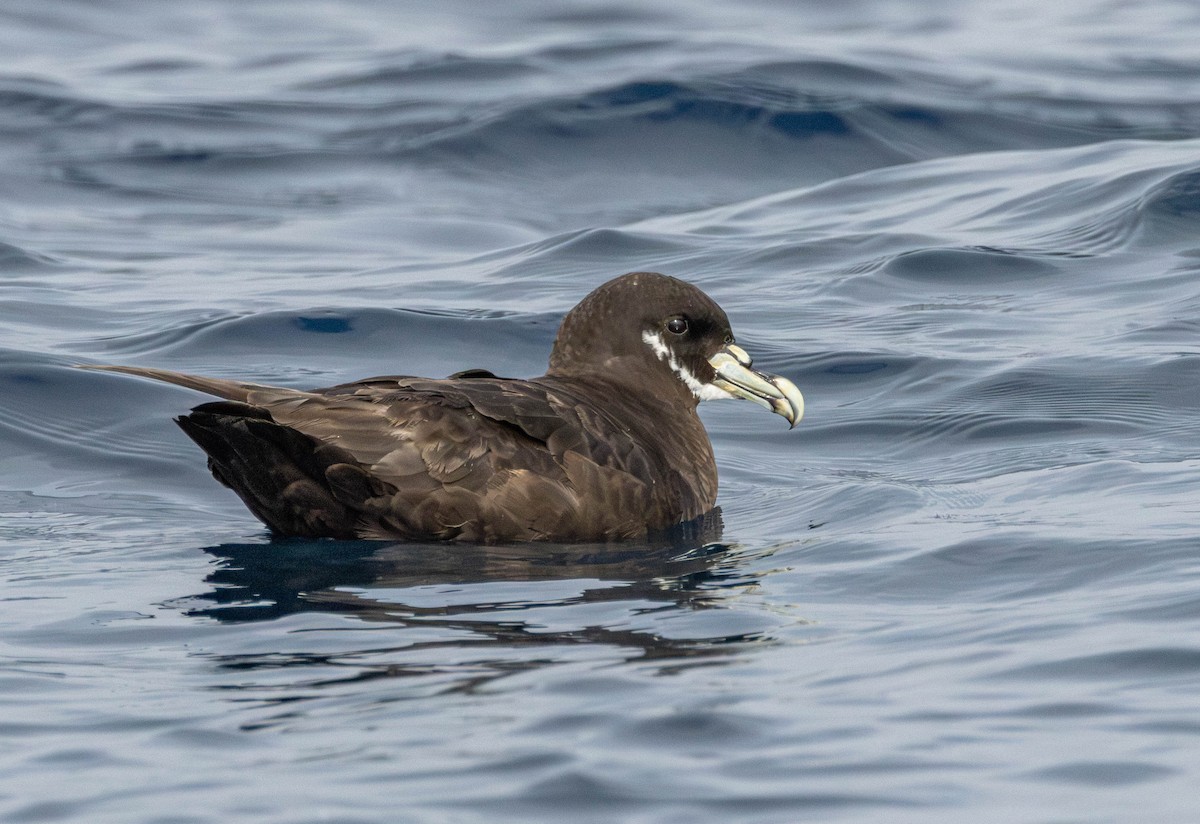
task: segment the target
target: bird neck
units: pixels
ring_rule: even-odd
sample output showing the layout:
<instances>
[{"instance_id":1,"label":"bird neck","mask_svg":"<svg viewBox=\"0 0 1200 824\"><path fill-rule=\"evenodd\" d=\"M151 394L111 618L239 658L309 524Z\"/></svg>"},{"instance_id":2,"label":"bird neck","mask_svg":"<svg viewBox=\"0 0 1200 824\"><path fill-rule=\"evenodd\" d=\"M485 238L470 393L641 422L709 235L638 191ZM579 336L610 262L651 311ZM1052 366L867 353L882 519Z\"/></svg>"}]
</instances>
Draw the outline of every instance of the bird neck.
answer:
<instances>
[{"instance_id":1,"label":"bird neck","mask_svg":"<svg viewBox=\"0 0 1200 824\"><path fill-rule=\"evenodd\" d=\"M619 429L642 448L649 459L660 467L659 477L695 479L688 489L663 489L654 491L668 506L678 506L681 517L688 519L702 515L714 506L717 490L717 471L710 441L696 410L698 399L673 375L649 383L623 381L608 369L602 374L552 370L538 382L555 387L566 394L599 407Z\"/></svg>"}]
</instances>

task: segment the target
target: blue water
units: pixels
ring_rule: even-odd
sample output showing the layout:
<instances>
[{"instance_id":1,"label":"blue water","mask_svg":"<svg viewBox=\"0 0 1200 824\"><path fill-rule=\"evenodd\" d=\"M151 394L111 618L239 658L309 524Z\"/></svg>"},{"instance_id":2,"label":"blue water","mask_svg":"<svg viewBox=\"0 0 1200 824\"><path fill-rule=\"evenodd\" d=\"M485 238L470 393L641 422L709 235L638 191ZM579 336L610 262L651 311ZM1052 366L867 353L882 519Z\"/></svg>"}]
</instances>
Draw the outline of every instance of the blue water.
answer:
<instances>
[{"instance_id":1,"label":"blue water","mask_svg":"<svg viewBox=\"0 0 1200 824\"><path fill-rule=\"evenodd\" d=\"M1200 8L1190 2L863 0L857 2L445 3L9 0L0 12L0 820L183 824L215 822L1119 822L1200 820L1200 47ZM723 528L660 545L469 548L271 540L169 420L201 399L187 390L70 367L85 362L140 364L305 387L394 372L440 376L466 367L539 375L560 316L595 284L632 269L658 269L696 282L722 304L758 366L788 376L807 394L808 415L796 430L748 403L705 407L721 471Z\"/></svg>"}]
</instances>

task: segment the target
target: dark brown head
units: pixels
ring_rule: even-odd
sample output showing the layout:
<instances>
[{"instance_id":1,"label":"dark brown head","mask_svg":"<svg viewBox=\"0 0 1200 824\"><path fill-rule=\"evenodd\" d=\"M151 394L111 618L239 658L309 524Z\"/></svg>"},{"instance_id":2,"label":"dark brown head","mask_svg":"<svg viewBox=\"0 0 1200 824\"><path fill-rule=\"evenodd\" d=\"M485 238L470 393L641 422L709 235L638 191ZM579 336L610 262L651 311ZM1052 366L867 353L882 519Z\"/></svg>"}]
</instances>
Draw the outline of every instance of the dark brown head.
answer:
<instances>
[{"instance_id":1,"label":"dark brown head","mask_svg":"<svg viewBox=\"0 0 1200 824\"><path fill-rule=\"evenodd\" d=\"M659 397L670 395L697 401L733 397L749 398L785 416L794 425L802 413L801 393L787 380L749 370L750 358L736 344L726 313L700 289L676 278L652 272L635 272L611 280L590 293L564 318L552 350L548 374L560 377L596 376Z\"/></svg>"}]
</instances>

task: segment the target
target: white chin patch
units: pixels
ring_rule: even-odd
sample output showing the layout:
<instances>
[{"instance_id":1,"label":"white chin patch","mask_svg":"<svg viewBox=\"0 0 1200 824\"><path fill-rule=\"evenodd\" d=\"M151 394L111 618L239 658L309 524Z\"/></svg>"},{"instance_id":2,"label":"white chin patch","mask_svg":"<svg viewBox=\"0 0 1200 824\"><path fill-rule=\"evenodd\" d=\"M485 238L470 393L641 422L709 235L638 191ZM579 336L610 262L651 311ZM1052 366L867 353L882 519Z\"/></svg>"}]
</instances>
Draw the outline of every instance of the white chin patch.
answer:
<instances>
[{"instance_id":1,"label":"white chin patch","mask_svg":"<svg viewBox=\"0 0 1200 824\"><path fill-rule=\"evenodd\" d=\"M716 386L700 382L688 369L678 362L659 334L648 331L644 331L642 336L644 341L656 355L659 359L665 361L672 370L691 391L698 400L707 400L730 399L735 396Z\"/></svg>"}]
</instances>

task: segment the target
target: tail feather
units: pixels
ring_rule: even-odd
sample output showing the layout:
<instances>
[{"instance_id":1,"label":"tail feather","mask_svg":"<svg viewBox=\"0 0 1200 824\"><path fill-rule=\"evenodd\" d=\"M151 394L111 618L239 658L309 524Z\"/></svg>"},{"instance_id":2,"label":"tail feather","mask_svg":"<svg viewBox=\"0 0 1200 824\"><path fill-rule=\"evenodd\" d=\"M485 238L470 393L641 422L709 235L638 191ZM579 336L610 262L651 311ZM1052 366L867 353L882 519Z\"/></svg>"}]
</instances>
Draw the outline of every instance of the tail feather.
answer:
<instances>
[{"instance_id":1,"label":"tail feather","mask_svg":"<svg viewBox=\"0 0 1200 824\"><path fill-rule=\"evenodd\" d=\"M335 498L325 474L329 467L345 459L340 450L330 451L314 439L292 428L276 423L266 409L245 404L226 401L202 405L175 420L181 429L209 455L209 467L216 479L233 490L256 516L276 532L292 536L355 538L360 514Z\"/></svg>"}]
</instances>

